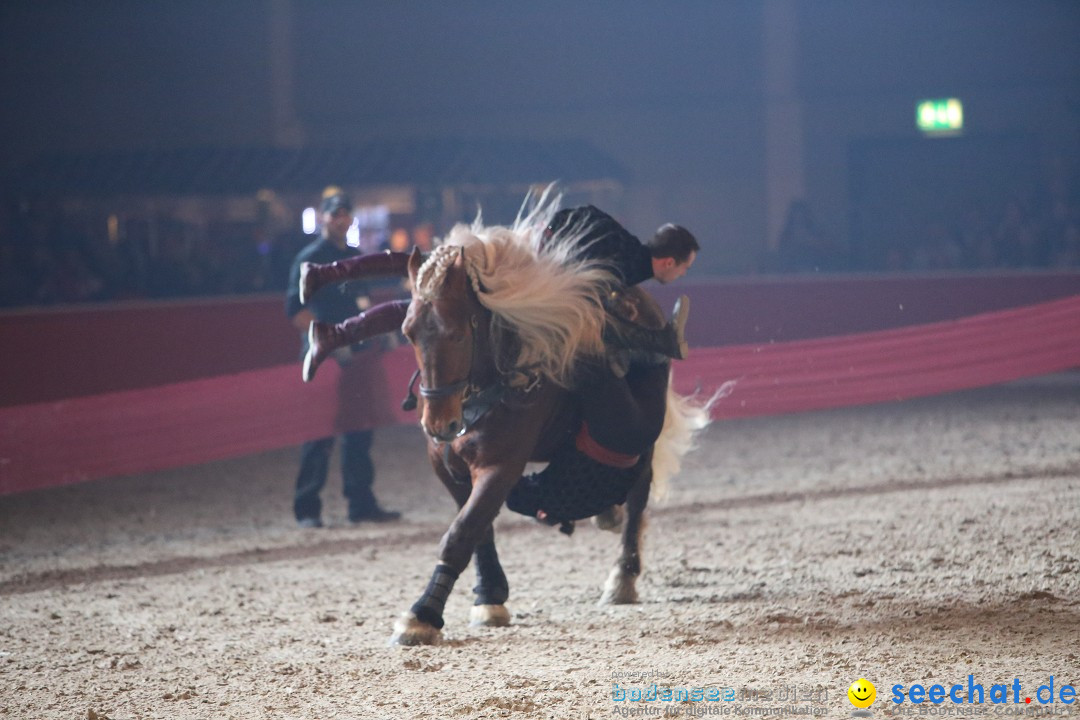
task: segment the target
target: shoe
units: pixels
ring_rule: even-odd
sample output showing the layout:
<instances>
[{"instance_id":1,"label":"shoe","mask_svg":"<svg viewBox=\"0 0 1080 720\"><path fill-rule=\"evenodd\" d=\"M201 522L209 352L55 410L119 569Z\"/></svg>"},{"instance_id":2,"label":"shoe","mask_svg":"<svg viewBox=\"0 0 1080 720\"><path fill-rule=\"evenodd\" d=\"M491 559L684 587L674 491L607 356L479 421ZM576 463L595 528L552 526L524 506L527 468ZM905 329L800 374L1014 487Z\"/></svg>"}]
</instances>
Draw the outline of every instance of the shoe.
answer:
<instances>
[{"instance_id":1,"label":"shoe","mask_svg":"<svg viewBox=\"0 0 1080 720\"><path fill-rule=\"evenodd\" d=\"M604 343L610 348L633 351L637 353L642 353L641 358L647 364L656 364L663 362L662 358L649 356L660 356L664 358L685 359L689 353L689 348L685 338L685 327L688 319L690 306L688 297L683 295L676 301L671 320L661 328L653 329L628 321L613 313L608 314L603 334Z\"/></svg>"},{"instance_id":2,"label":"shoe","mask_svg":"<svg viewBox=\"0 0 1080 720\"><path fill-rule=\"evenodd\" d=\"M357 524L365 522L380 523L397 521L401 518L402 514L396 511L385 510L377 506L360 513L349 515L349 522L353 524Z\"/></svg>"},{"instance_id":3,"label":"shoe","mask_svg":"<svg viewBox=\"0 0 1080 720\"><path fill-rule=\"evenodd\" d=\"M690 301L688 295L682 295L677 300L674 307L672 317L670 322L670 326L674 332L676 346L679 353L673 357L681 360L686 358L689 353L689 349L688 344L685 338L685 327L688 320L690 308Z\"/></svg>"},{"instance_id":4,"label":"shoe","mask_svg":"<svg viewBox=\"0 0 1080 720\"><path fill-rule=\"evenodd\" d=\"M298 518L297 523L298 527L308 529L323 528L323 523L319 517L306 517L304 518Z\"/></svg>"},{"instance_id":5,"label":"shoe","mask_svg":"<svg viewBox=\"0 0 1080 720\"><path fill-rule=\"evenodd\" d=\"M309 326L308 339L308 350L303 361L302 378L304 382L311 382L318 367L339 345L340 340L339 333L335 333L336 325L312 321Z\"/></svg>"},{"instance_id":6,"label":"shoe","mask_svg":"<svg viewBox=\"0 0 1080 720\"><path fill-rule=\"evenodd\" d=\"M395 300L380 304L342 322L337 324L314 321L310 324L308 332L308 351L304 358L302 378L306 382L310 382L319 366L327 359L339 351L347 352L350 347L381 335L399 330L406 316L410 302L403 300ZM317 266L324 268L330 266Z\"/></svg>"}]
</instances>

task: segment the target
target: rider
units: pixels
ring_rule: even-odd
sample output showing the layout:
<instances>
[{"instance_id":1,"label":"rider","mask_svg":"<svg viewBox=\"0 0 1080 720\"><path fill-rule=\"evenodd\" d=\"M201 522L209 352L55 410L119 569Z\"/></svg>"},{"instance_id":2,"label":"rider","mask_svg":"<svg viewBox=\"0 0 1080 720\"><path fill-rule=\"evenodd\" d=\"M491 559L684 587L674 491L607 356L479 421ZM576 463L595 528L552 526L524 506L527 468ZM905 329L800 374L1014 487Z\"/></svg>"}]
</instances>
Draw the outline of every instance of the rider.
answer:
<instances>
[{"instance_id":1,"label":"rider","mask_svg":"<svg viewBox=\"0 0 1080 720\"><path fill-rule=\"evenodd\" d=\"M643 243L609 215L591 205L557 211L545 232L547 239L571 232L578 236L579 258L603 262L623 287L634 286L652 277L663 284L682 278L695 260L700 247L695 237L683 227L669 223L661 226L647 243ZM688 297L682 296L676 304L671 323L658 331L639 325L623 315L630 307L620 310L619 302L620 286L614 286L607 295L609 315L604 338L616 347L657 353L675 359L686 359L688 347L683 334L689 311Z\"/></svg>"},{"instance_id":2,"label":"rider","mask_svg":"<svg viewBox=\"0 0 1080 720\"><path fill-rule=\"evenodd\" d=\"M611 290L605 340L610 346L633 348L629 364L625 358L606 364L590 358L582 358L574 385L581 402L583 425L574 441L560 449L544 471L523 478L510 494L506 505L512 510L572 529L568 521L594 515L622 502L648 457L645 453L661 433L665 414L669 365L668 357L685 358L687 347L682 335L690 306L685 295L677 302L672 322L658 332L619 316L620 287ZM696 259L700 245L691 233L678 225L666 224L645 245L609 216L591 205L558 212L546 232L547 236L585 231L581 243L583 257L606 262L623 286L632 286L652 277L664 284L682 277Z\"/></svg>"}]
</instances>

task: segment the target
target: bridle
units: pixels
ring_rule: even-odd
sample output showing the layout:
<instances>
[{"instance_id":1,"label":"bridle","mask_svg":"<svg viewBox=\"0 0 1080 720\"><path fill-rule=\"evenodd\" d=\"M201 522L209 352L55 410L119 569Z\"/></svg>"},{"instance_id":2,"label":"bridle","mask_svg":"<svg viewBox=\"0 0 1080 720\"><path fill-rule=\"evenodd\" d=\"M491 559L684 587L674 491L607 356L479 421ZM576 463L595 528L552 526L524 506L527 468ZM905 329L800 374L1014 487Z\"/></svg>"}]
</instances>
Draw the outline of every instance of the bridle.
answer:
<instances>
[{"instance_id":1,"label":"bridle","mask_svg":"<svg viewBox=\"0 0 1080 720\"><path fill-rule=\"evenodd\" d=\"M467 400L472 394L476 392L476 388L472 381L473 369L477 353L478 337L477 329L479 324L475 313L470 318L470 325L471 335L469 369L465 378L450 384L439 387L425 387L422 382L419 387L421 396L428 398L438 398L450 396L464 390L463 401Z\"/></svg>"},{"instance_id":2,"label":"bridle","mask_svg":"<svg viewBox=\"0 0 1080 720\"><path fill-rule=\"evenodd\" d=\"M442 386L428 387L421 382L419 386L419 396L433 399L449 397L462 392L462 426L455 437L460 437L491 410L502 402L507 393L512 389L523 394L528 394L541 384L541 376L531 368L516 368L508 372L499 368L497 358L495 368L498 379L483 387L478 386L474 379L475 363L480 353L478 328L481 323L475 311L470 317L471 340L468 372L463 379ZM417 397L414 390L422 370L417 369L410 380L407 397L402 403L402 408L408 412L417 408ZM479 279L474 273L468 272L472 289L478 296L483 290ZM508 380L510 376L522 378L524 382L518 383ZM489 339L495 330L489 321ZM461 247L461 253L464 258L465 248Z\"/></svg>"},{"instance_id":3,"label":"bridle","mask_svg":"<svg viewBox=\"0 0 1080 720\"><path fill-rule=\"evenodd\" d=\"M479 322L475 313L470 318L471 338L469 368L465 378L446 385L435 387L427 387L421 382L419 386L420 397L429 398L445 398L463 391L462 400L463 410L472 398L483 395L484 391L478 388L473 381L473 374L476 357L478 353L478 332ZM402 404L403 410L414 410L417 405L417 399L414 388L421 373L420 369L416 369L410 381L407 396ZM458 434L460 438L468 429L471 422L463 421L461 429Z\"/></svg>"}]
</instances>

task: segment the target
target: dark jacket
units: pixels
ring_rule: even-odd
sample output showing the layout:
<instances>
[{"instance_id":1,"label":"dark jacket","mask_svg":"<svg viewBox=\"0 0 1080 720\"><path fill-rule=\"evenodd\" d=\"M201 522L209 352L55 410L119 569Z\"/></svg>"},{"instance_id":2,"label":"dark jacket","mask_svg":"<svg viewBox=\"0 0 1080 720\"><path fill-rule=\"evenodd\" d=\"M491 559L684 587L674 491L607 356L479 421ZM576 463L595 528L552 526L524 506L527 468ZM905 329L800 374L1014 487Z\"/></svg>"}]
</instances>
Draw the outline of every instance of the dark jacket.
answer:
<instances>
[{"instance_id":1,"label":"dark jacket","mask_svg":"<svg viewBox=\"0 0 1080 720\"><path fill-rule=\"evenodd\" d=\"M580 235L578 242L581 258L604 261L626 286L631 286L653 277L652 260L650 250L608 214L591 205L559 210L544 233L550 237L568 234Z\"/></svg>"}]
</instances>

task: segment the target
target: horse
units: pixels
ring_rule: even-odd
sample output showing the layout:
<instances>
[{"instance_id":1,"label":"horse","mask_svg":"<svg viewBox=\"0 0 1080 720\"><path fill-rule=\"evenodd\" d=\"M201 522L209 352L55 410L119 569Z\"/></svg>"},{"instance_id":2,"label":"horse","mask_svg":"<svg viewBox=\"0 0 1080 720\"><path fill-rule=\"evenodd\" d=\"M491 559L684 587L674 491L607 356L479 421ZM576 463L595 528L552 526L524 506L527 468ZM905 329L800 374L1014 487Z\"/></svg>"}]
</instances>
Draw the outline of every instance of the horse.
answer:
<instances>
[{"instance_id":1,"label":"horse","mask_svg":"<svg viewBox=\"0 0 1080 720\"><path fill-rule=\"evenodd\" d=\"M441 639L445 602L459 575L473 558L477 580L470 618L472 625L503 626L510 624L509 585L496 551L492 522L530 462L547 462L561 445L572 441L580 423L571 381L579 357L603 355L604 289L612 286L613 276L600 264L577 259L575 238L545 238L542 234L558 204L541 198L530 211L524 207L512 226L485 226L479 217L471 225L459 224L426 258L416 249L408 258L406 270L413 292L401 330L413 348L418 366L420 424L426 436L428 457L434 472L458 505L458 512L438 546L438 562L426 589L410 609L394 623L391 645L433 645ZM600 603L637 603L636 581L642 569L640 550L649 491L677 471L682 455L689 449L693 433L707 423L707 410L668 390L664 428L655 446L646 452L626 497L620 554L606 581ZM631 287L627 297L637 306L640 321L659 327L665 318L648 294Z\"/></svg>"}]
</instances>

